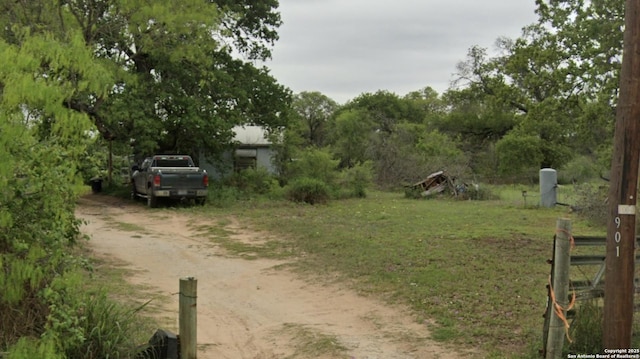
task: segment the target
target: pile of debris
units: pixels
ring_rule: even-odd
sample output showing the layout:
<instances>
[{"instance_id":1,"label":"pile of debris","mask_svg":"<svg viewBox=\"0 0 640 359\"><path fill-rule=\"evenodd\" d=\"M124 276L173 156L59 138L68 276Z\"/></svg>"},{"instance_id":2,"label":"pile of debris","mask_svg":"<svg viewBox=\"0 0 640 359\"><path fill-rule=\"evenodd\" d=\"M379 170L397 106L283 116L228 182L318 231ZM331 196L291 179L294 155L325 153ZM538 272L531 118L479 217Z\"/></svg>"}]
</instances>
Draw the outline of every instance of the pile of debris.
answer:
<instances>
[{"instance_id":1,"label":"pile of debris","mask_svg":"<svg viewBox=\"0 0 640 359\"><path fill-rule=\"evenodd\" d=\"M451 177L444 171L439 171L429 175L423 180L407 187L414 193L419 193L421 197L426 197L443 192L447 189L453 196L457 196L466 190L466 185L457 185L455 182L455 177Z\"/></svg>"}]
</instances>

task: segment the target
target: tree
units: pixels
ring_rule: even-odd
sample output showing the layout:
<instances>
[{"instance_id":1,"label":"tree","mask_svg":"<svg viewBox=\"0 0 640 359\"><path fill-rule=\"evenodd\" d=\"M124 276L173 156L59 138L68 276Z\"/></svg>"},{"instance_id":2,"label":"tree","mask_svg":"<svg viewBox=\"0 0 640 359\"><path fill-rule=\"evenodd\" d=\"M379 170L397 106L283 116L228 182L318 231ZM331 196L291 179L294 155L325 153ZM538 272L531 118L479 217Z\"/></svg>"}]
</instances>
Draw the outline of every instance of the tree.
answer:
<instances>
[{"instance_id":1,"label":"tree","mask_svg":"<svg viewBox=\"0 0 640 359\"><path fill-rule=\"evenodd\" d=\"M210 3L215 3L222 14L221 25L224 30L220 32L232 40L237 50L246 55L249 59L258 60L264 60L271 57L271 52L270 48L279 37L277 30L282 23L280 14L274 10L277 9L279 4L278 0L209 0Z\"/></svg>"},{"instance_id":2,"label":"tree","mask_svg":"<svg viewBox=\"0 0 640 359\"><path fill-rule=\"evenodd\" d=\"M73 338L66 330L72 328L79 312L65 312L64 302L66 298L52 296L54 286L65 278L72 264L67 247L76 241L79 234L79 222L74 215L75 196L73 188L79 163L85 150L86 138L92 127L88 115L69 109L64 102L78 91L83 90L103 96L112 83L110 79L110 69L85 46L81 33L69 30L60 41L45 33L31 33L29 29L13 27L11 44L0 38L0 121L0 285L3 289L0 293L0 351L4 351L21 337L40 338L37 342L22 345L24 350L15 351L27 357L62 357L63 343L79 340L84 334L76 330ZM68 74L82 74L84 81L78 81ZM51 13L42 8L41 16L46 19ZM20 16L31 17L34 13L25 13ZM67 321L57 321L66 316Z\"/></svg>"},{"instance_id":3,"label":"tree","mask_svg":"<svg viewBox=\"0 0 640 359\"><path fill-rule=\"evenodd\" d=\"M344 105L342 109L360 109L365 111L375 125L375 129L386 134L390 134L394 132L396 123L405 121L415 123L421 123L424 119L424 112L417 106L411 106L415 104L410 100L402 99L396 94L386 91L379 91L375 93L364 93Z\"/></svg>"},{"instance_id":4,"label":"tree","mask_svg":"<svg viewBox=\"0 0 640 359\"><path fill-rule=\"evenodd\" d=\"M447 170L451 175L460 176L467 174L468 164L467 158L459 148L459 144L450 137L435 130L431 130L424 124L417 124L405 122L397 125L396 130L392 135L384 137L380 136L373 136L368 150L372 159L375 172L375 178L378 185L389 188L396 188L400 186L413 183L424 178L431 173L441 170Z\"/></svg>"},{"instance_id":5,"label":"tree","mask_svg":"<svg viewBox=\"0 0 640 359\"><path fill-rule=\"evenodd\" d=\"M155 150L161 147L185 150L215 148L230 137L230 129L234 124L250 122L276 128L286 125L289 91L275 82L265 68L260 69L230 55L235 51L255 59L268 57L268 44L275 40L279 17L275 11L276 1L217 4L212 2L88 0L28 1L0 0L0 197L0 352L9 349L11 358L61 358L86 343L92 326L83 312L67 294L72 291L68 279L74 262L67 248L78 239L80 222L74 216L75 193L73 189L89 139L99 133L103 138L128 144L132 138L141 150ZM120 353L104 352L94 357L124 357Z\"/></svg>"},{"instance_id":6,"label":"tree","mask_svg":"<svg viewBox=\"0 0 640 359\"><path fill-rule=\"evenodd\" d=\"M319 92L302 92L294 96L292 106L297 118L300 123L301 135L307 145L312 146L321 147L325 145L328 124L335 112L338 108L338 104L333 100Z\"/></svg>"},{"instance_id":7,"label":"tree","mask_svg":"<svg viewBox=\"0 0 640 359\"><path fill-rule=\"evenodd\" d=\"M498 141L496 147L499 157L499 170L502 175L513 176L517 176L522 173L529 174L532 170L536 171L544 155L541 149L540 138L536 136L528 135L522 135L511 132Z\"/></svg>"},{"instance_id":8,"label":"tree","mask_svg":"<svg viewBox=\"0 0 640 359\"><path fill-rule=\"evenodd\" d=\"M0 19L5 30L2 35L6 41L17 44L19 37L12 29L27 27L31 33L46 33L54 39L63 39L70 30L82 33L82 41L109 69L108 75L113 84L99 93L83 87L87 77L82 73L61 74L78 83L77 91L63 100L68 108L87 114L105 139L128 143L134 139L135 150L144 153L155 151L173 151L219 153L232 137L231 129L236 125L250 123L275 128L284 126L288 120L280 115L289 104L290 92L275 81L266 68L256 68L252 63L233 58L232 53L239 53L251 59L266 59L270 55L269 47L277 38L276 30L280 23L276 0L235 2L227 1L189 2L157 1L152 4L142 0L89 0L52 2L40 0L25 2L2 0L3 15Z\"/></svg>"},{"instance_id":9,"label":"tree","mask_svg":"<svg viewBox=\"0 0 640 359\"><path fill-rule=\"evenodd\" d=\"M372 135L373 124L367 113L362 110L354 109L349 109L339 113L332 124L330 135L331 140L330 142L332 151L336 157L340 159L340 168L349 168L365 162L368 158L367 153L369 145L369 141Z\"/></svg>"},{"instance_id":10,"label":"tree","mask_svg":"<svg viewBox=\"0 0 640 359\"><path fill-rule=\"evenodd\" d=\"M460 148L470 159L470 166L475 173L483 175L494 175L497 170L497 163L493 151L497 142L517 125L521 115L515 114L511 107L500 102L486 101L486 97L483 93L471 88L456 90L449 90L442 97L442 101L447 107L446 114L442 115L430 125L435 129L459 141Z\"/></svg>"},{"instance_id":11,"label":"tree","mask_svg":"<svg viewBox=\"0 0 640 359\"><path fill-rule=\"evenodd\" d=\"M537 1L540 26L546 26L558 34L554 37L561 44L562 54L565 58L564 66L572 71L566 80L570 87L579 95L577 106L579 110L574 113L574 119L576 132L572 140L584 154L592 154L599 146L593 144L603 144L610 149L613 131L619 87L619 77L622 61L624 14L624 2L608 0L588 1L590 2L572 1L562 3Z\"/></svg>"},{"instance_id":12,"label":"tree","mask_svg":"<svg viewBox=\"0 0 640 359\"><path fill-rule=\"evenodd\" d=\"M423 120L430 124L431 123L440 119L446 112L446 104L438 93L432 87L426 87L421 90L413 91L404 96L403 100L407 102L407 107L411 109L411 112L422 112L423 116ZM415 119L420 122L420 116L416 115Z\"/></svg>"},{"instance_id":13,"label":"tree","mask_svg":"<svg viewBox=\"0 0 640 359\"><path fill-rule=\"evenodd\" d=\"M520 116L518 124L514 129L519 134L538 137L543 141L538 141L543 156L539 165L559 167L570 159L572 153L594 154L594 132L600 138L610 138L615 110L613 106L617 97L617 83L622 45L622 6L620 2L605 0L584 2L580 1L549 2L537 0L538 23L525 27L522 36L515 40L501 38L496 42L503 54L494 58L487 58L485 50L477 47L471 49L467 60L458 66L460 81L470 89L483 94L485 103L502 104L511 108L512 113Z\"/></svg>"},{"instance_id":14,"label":"tree","mask_svg":"<svg viewBox=\"0 0 640 359\"><path fill-rule=\"evenodd\" d=\"M346 104L338 110L332 127L330 144L335 155L340 158L342 167L350 167L370 161L375 172L374 176L377 184L386 187L396 187L404 183L417 180L434 170L442 169L448 161L457 170L466 167L466 157L457 147L457 142L437 130L436 126L446 114L446 104L432 88L426 88L412 92L403 97L386 91L379 91L373 94L367 93L361 95ZM441 149L434 152L435 147Z\"/></svg>"},{"instance_id":15,"label":"tree","mask_svg":"<svg viewBox=\"0 0 640 359\"><path fill-rule=\"evenodd\" d=\"M564 57L563 66L574 70L566 81L592 99L601 99L605 96L609 98L608 104L615 105L618 93L619 75L622 60L624 13L624 2L611 0L549 2L537 0L537 11L539 18L536 30L546 37L558 41L558 47Z\"/></svg>"}]
</instances>

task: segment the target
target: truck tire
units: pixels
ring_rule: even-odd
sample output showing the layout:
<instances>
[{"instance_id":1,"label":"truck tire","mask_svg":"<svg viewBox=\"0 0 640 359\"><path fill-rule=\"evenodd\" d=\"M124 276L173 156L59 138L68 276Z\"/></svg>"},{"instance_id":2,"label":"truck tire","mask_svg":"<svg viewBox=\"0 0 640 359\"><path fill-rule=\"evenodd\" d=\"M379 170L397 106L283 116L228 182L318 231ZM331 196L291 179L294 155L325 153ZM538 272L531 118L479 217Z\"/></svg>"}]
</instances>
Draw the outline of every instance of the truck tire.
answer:
<instances>
[{"instance_id":1,"label":"truck tire","mask_svg":"<svg viewBox=\"0 0 640 359\"><path fill-rule=\"evenodd\" d=\"M195 203L200 206L204 206L206 203L206 197L199 197L195 199Z\"/></svg>"},{"instance_id":2,"label":"truck tire","mask_svg":"<svg viewBox=\"0 0 640 359\"><path fill-rule=\"evenodd\" d=\"M157 206L158 199L157 198L153 193L153 191L149 189L147 196L147 204L149 208L156 208Z\"/></svg>"}]
</instances>

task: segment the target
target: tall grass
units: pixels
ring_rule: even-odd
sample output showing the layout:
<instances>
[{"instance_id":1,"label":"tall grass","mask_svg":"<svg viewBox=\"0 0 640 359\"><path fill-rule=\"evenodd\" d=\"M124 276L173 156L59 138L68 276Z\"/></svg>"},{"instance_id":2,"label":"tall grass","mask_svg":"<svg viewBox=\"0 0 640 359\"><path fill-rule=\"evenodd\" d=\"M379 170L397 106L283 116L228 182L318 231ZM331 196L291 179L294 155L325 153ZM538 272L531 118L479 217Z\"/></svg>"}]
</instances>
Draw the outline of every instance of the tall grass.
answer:
<instances>
[{"instance_id":1,"label":"tall grass","mask_svg":"<svg viewBox=\"0 0 640 359\"><path fill-rule=\"evenodd\" d=\"M601 300L592 300L579 303L577 309L575 318L571 324L570 335L573 341L567 345L567 352L579 354L586 354L601 353L604 349L602 346L603 322L603 309Z\"/></svg>"},{"instance_id":2,"label":"tall grass","mask_svg":"<svg viewBox=\"0 0 640 359\"><path fill-rule=\"evenodd\" d=\"M150 328L152 321L143 318L139 312L146 304L134 306L122 303L109 296L102 283L98 285L86 280L84 273L78 269L56 278L50 288L46 288L42 293L44 300L49 304L46 322L41 324L42 333L38 336L23 336L7 349L9 359L52 358L80 358L87 359L110 358L132 358L136 355L139 345L148 339L152 332Z\"/></svg>"},{"instance_id":3,"label":"tall grass","mask_svg":"<svg viewBox=\"0 0 640 359\"><path fill-rule=\"evenodd\" d=\"M83 314L77 329L83 333L84 340L79 345L68 348L65 354L67 358L97 359L102 358L130 358L134 357L140 343L136 334L149 327L141 324L139 312L146 304L135 307L130 307L109 299L105 293L99 293L86 296L80 308ZM153 333L149 332L149 338Z\"/></svg>"}]
</instances>

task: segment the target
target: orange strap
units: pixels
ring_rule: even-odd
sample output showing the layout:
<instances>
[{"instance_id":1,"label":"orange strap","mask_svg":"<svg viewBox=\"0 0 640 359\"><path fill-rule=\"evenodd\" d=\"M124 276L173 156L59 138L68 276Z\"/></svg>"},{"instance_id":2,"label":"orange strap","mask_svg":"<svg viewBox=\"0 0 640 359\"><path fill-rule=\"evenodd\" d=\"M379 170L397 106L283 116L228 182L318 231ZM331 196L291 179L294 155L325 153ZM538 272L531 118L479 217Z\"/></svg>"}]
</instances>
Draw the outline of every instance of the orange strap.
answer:
<instances>
[{"instance_id":1,"label":"orange strap","mask_svg":"<svg viewBox=\"0 0 640 359\"><path fill-rule=\"evenodd\" d=\"M568 231L563 229L557 229L556 233L560 232L564 233L569 237L570 243L570 248L572 251L576 247L574 238L571 233L571 232Z\"/></svg>"},{"instance_id":2,"label":"orange strap","mask_svg":"<svg viewBox=\"0 0 640 359\"><path fill-rule=\"evenodd\" d=\"M551 276L549 276L549 284L550 296L553 308L555 313L560 319L564 323L567 340L571 343L573 342L570 336L569 332L570 326L566 317L564 314L564 311L568 311L574 307L576 300L576 293L573 289L572 298L567 308L563 308L559 303L557 303L553 287L551 281Z\"/></svg>"}]
</instances>

